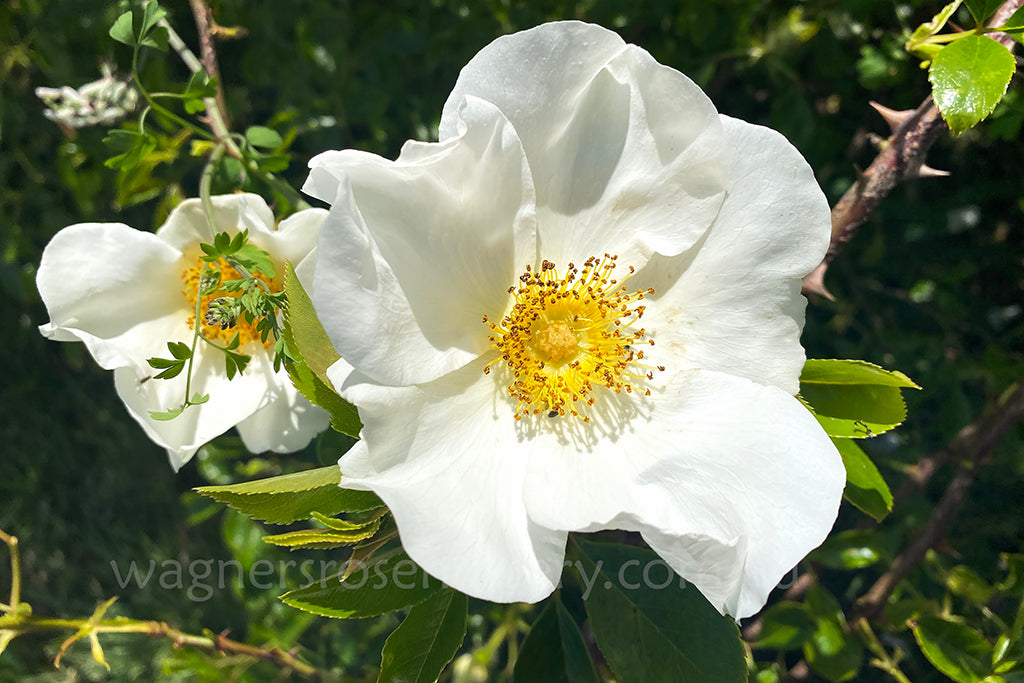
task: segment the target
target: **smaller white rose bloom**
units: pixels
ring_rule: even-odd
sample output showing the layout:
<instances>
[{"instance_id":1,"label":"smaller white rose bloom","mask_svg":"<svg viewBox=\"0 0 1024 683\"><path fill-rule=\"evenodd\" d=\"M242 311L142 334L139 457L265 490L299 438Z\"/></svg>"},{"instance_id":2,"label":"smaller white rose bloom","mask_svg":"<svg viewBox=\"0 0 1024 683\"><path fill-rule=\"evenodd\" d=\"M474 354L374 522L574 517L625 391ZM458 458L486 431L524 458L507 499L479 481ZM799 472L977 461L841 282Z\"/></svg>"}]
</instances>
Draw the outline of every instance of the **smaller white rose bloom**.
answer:
<instances>
[{"instance_id":1,"label":"smaller white rose bloom","mask_svg":"<svg viewBox=\"0 0 1024 683\"><path fill-rule=\"evenodd\" d=\"M838 450L796 396L805 355L799 339L805 317L800 278L820 262L829 242L830 209L805 160L778 132L721 115L695 83L600 26L560 21L497 39L465 66L442 112L438 143L407 142L396 162L349 149L314 157L304 191L333 205L320 236L312 302L343 360L328 370L335 387L360 410L363 439L340 459L343 486L377 492L393 512L404 548L427 572L471 596L501 602L541 600L560 580L568 532L618 529L639 532L653 550L722 612L741 618L759 611L780 579L827 536L837 515L846 476Z\"/></svg>"},{"instance_id":2,"label":"smaller white rose bloom","mask_svg":"<svg viewBox=\"0 0 1024 683\"><path fill-rule=\"evenodd\" d=\"M249 451L291 452L302 448L329 423L326 412L310 403L295 390L283 368L275 373L270 345L260 342L260 333L242 320L228 330L201 322L205 336L224 345L236 331L241 345L238 351L253 356L243 373L228 381L222 352L200 341L196 349L190 392L210 395L209 402L190 407L172 421L153 420L149 411L164 411L180 406L185 397L186 372L171 379L153 379L158 372L146 362L153 357L168 357L167 342L192 343L195 322L196 283L202 268L200 244L214 241L200 200L191 198L178 205L155 235L116 223L85 223L69 226L57 233L44 250L36 283L51 320L39 330L53 341L82 341L100 366L113 371L117 391L129 412L154 442L166 448L175 471L188 461L202 445L235 426ZM297 265L311 255L326 212L318 208L298 212L275 227L274 215L260 195L236 194L212 197L215 229L233 235L248 229L249 242L270 254L278 274L269 284L273 291L281 291L285 260ZM203 300L204 317L211 299L225 294L218 293Z\"/></svg>"}]
</instances>

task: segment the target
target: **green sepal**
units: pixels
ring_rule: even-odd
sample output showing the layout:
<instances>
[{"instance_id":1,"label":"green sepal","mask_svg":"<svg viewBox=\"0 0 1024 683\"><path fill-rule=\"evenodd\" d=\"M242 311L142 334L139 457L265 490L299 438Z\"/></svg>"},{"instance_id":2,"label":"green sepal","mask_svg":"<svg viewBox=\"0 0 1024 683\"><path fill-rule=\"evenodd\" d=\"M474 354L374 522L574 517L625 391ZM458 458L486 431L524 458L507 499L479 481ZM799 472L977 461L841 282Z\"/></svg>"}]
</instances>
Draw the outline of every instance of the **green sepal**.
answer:
<instances>
[{"instance_id":1,"label":"green sepal","mask_svg":"<svg viewBox=\"0 0 1024 683\"><path fill-rule=\"evenodd\" d=\"M284 594L279 598L288 605L307 612L335 618L366 618L416 605L442 589L443 584L425 573L400 550L395 550L367 564L360 564L343 582L333 579L319 581Z\"/></svg>"},{"instance_id":2,"label":"green sepal","mask_svg":"<svg viewBox=\"0 0 1024 683\"><path fill-rule=\"evenodd\" d=\"M1014 58L1008 49L994 39L979 35L966 35L943 48L934 58L929 70L929 79L933 87L933 100L953 133L958 135L977 124L991 113L1005 93L1016 66Z\"/></svg>"},{"instance_id":3,"label":"green sepal","mask_svg":"<svg viewBox=\"0 0 1024 683\"><path fill-rule=\"evenodd\" d=\"M382 507L383 503L371 492L343 489L339 487L341 476L336 465L302 472L232 485L199 487L196 492L228 505L256 520L263 520L272 524L286 524L299 520L308 519L314 511L329 515L345 512L358 512Z\"/></svg>"},{"instance_id":4,"label":"green sepal","mask_svg":"<svg viewBox=\"0 0 1024 683\"><path fill-rule=\"evenodd\" d=\"M544 681L555 681L569 683L601 683L578 625L556 594L549 600L541 613L531 626L516 662L513 675L513 683L534 683Z\"/></svg>"},{"instance_id":5,"label":"green sepal","mask_svg":"<svg viewBox=\"0 0 1024 683\"><path fill-rule=\"evenodd\" d=\"M285 312L283 334L285 341L295 358L295 363L289 365L289 373L296 387L308 400L326 409L330 415L332 427L339 432L358 438L362 425L355 407L340 397L333 389L325 371L340 358L330 341L317 316L311 300L295 273L293 265L285 263L285 288L288 304Z\"/></svg>"},{"instance_id":6,"label":"green sepal","mask_svg":"<svg viewBox=\"0 0 1024 683\"><path fill-rule=\"evenodd\" d=\"M893 496L886 482L872 461L854 440L842 438L832 438L833 442L841 455L847 475L847 483L844 492L844 498L853 505L878 521L884 519L892 509Z\"/></svg>"},{"instance_id":7,"label":"green sepal","mask_svg":"<svg viewBox=\"0 0 1024 683\"><path fill-rule=\"evenodd\" d=\"M865 361L830 359L807 359L800 380L800 396L829 436L845 438L868 438L887 431L899 425L906 418L906 408L900 388L921 388L900 371L889 371Z\"/></svg>"},{"instance_id":8,"label":"green sepal","mask_svg":"<svg viewBox=\"0 0 1024 683\"><path fill-rule=\"evenodd\" d=\"M389 636L383 648L381 667L378 683L434 683L462 645L466 633L468 606L468 599L464 594L445 588L412 607L403 621Z\"/></svg>"},{"instance_id":9,"label":"green sepal","mask_svg":"<svg viewBox=\"0 0 1024 683\"><path fill-rule=\"evenodd\" d=\"M739 683L747 680L743 644L734 621L718 612L695 587L684 582L652 551L636 547L579 541L573 554L592 583L592 589L584 598L584 605L599 647L620 683L646 683L650 681L685 681L715 683ZM642 579L646 569L650 581Z\"/></svg>"}]
</instances>

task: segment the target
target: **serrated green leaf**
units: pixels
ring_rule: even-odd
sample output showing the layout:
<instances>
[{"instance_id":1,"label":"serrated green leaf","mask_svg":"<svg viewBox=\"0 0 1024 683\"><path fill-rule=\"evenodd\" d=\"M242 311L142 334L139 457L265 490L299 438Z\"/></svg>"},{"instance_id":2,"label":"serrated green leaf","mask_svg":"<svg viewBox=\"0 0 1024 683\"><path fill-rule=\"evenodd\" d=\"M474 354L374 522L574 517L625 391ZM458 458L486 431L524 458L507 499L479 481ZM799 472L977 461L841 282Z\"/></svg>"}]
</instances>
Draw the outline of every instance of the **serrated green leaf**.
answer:
<instances>
[{"instance_id":1,"label":"serrated green leaf","mask_svg":"<svg viewBox=\"0 0 1024 683\"><path fill-rule=\"evenodd\" d=\"M892 508L893 500L892 494L887 484L872 461L856 443L850 439L842 439L832 438L833 442L841 455L847 475L847 483L844 493L844 498L859 509L879 521L885 518Z\"/></svg>"},{"instance_id":2,"label":"serrated green leaf","mask_svg":"<svg viewBox=\"0 0 1024 683\"><path fill-rule=\"evenodd\" d=\"M251 126L246 130L245 135L247 141L255 147L270 149L276 148L282 145L283 141L280 135L272 129L262 126Z\"/></svg>"},{"instance_id":3,"label":"serrated green leaf","mask_svg":"<svg viewBox=\"0 0 1024 683\"><path fill-rule=\"evenodd\" d=\"M1001 5L1003 0L964 0L964 1L976 23L980 25L994 13L997 8Z\"/></svg>"},{"instance_id":4,"label":"serrated green leaf","mask_svg":"<svg viewBox=\"0 0 1024 683\"><path fill-rule=\"evenodd\" d=\"M806 608L815 621L815 631L804 645L804 656L813 671L827 680L837 683L854 679L863 664L863 645L846 631L844 618L837 600L820 585L816 584L809 589L805 602Z\"/></svg>"},{"instance_id":5,"label":"serrated green leaf","mask_svg":"<svg viewBox=\"0 0 1024 683\"><path fill-rule=\"evenodd\" d=\"M434 683L462 645L465 637L468 601L464 594L445 588L411 608L405 619L389 636L383 648L381 667L378 683Z\"/></svg>"},{"instance_id":6,"label":"serrated green leaf","mask_svg":"<svg viewBox=\"0 0 1024 683\"><path fill-rule=\"evenodd\" d=\"M387 510L383 508L373 513L367 518L360 520L347 520L330 517L318 512L313 512L311 516L317 521L323 524L328 528L340 531L353 531L367 527L377 522L379 527L379 519Z\"/></svg>"},{"instance_id":7,"label":"serrated green leaf","mask_svg":"<svg viewBox=\"0 0 1024 683\"><path fill-rule=\"evenodd\" d=\"M877 365L861 360L837 359L807 359L800 375L800 384L853 385L874 385L891 387L920 389L921 387L903 373L898 371L889 371Z\"/></svg>"},{"instance_id":8,"label":"serrated green leaf","mask_svg":"<svg viewBox=\"0 0 1024 683\"><path fill-rule=\"evenodd\" d=\"M131 10L120 15L111 28L109 32L110 37L117 41L130 46L134 46L136 42L133 25L133 15Z\"/></svg>"},{"instance_id":9,"label":"serrated green leaf","mask_svg":"<svg viewBox=\"0 0 1024 683\"><path fill-rule=\"evenodd\" d=\"M395 551L370 563L359 566L342 582L333 578L313 583L309 586L290 591L280 597L283 602L298 609L323 616L338 618L365 618L416 605L443 588L441 582L429 576L401 551Z\"/></svg>"},{"instance_id":10,"label":"serrated green leaf","mask_svg":"<svg viewBox=\"0 0 1024 683\"><path fill-rule=\"evenodd\" d=\"M920 388L903 373L885 370L868 362L851 360L811 359L806 362L801 377L800 396L809 406L821 425L830 436L845 438L868 438L887 431L900 424L906 418L906 409L900 388Z\"/></svg>"},{"instance_id":11,"label":"serrated green leaf","mask_svg":"<svg viewBox=\"0 0 1024 683\"><path fill-rule=\"evenodd\" d=\"M803 605L795 602L784 601L775 604L766 610L761 619L762 626L760 636L751 646L758 648L781 650L791 650L801 648L816 630L816 623Z\"/></svg>"},{"instance_id":12,"label":"serrated green leaf","mask_svg":"<svg viewBox=\"0 0 1024 683\"><path fill-rule=\"evenodd\" d=\"M336 394L326 374L326 369L340 358L319 321L310 299L289 262L285 264L285 287L288 303L285 313L284 338L297 360L288 370L297 388L312 402L328 410L333 429L357 438L362 427L355 407Z\"/></svg>"},{"instance_id":13,"label":"serrated green leaf","mask_svg":"<svg viewBox=\"0 0 1024 683\"><path fill-rule=\"evenodd\" d=\"M958 683L980 683L991 672L988 663L992 649L991 644L976 631L966 626L935 617L923 617L911 625L914 635L923 654L938 670Z\"/></svg>"},{"instance_id":14,"label":"serrated green leaf","mask_svg":"<svg viewBox=\"0 0 1024 683\"><path fill-rule=\"evenodd\" d=\"M276 268L268 253L253 244L246 244L236 250L232 256L232 258L236 259L250 271L258 271L269 278L273 278L276 274Z\"/></svg>"},{"instance_id":15,"label":"serrated green leaf","mask_svg":"<svg viewBox=\"0 0 1024 683\"><path fill-rule=\"evenodd\" d=\"M599 679L581 632L571 615L558 598L554 597L548 601L543 611L531 626L516 662L513 677L514 683L599 683Z\"/></svg>"},{"instance_id":16,"label":"serrated green leaf","mask_svg":"<svg viewBox=\"0 0 1024 683\"><path fill-rule=\"evenodd\" d=\"M336 465L303 472L238 484L196 488L196 492L226 504L255 519L274 524L285 524L310 517L313 510L331 516L341 512L371 510L384 505L372 492L348 490L339 487L340 473Z\"/></svg>"},{"instance_id":17,"label":"serrated green leaf","mask_svg":"<svg viewBox=\"0 0 1024 683\"><path fill-rule=\"evenodd\" d=\"M621 683L647 683L655 681L725 683L741 682L747 679L743 646L735 622L713 608L694 586L683 583L656 554L645 549L627 546L578 542L576 555L593 589L584 598L585 607L600 649Z\"/></svg>"},{"instance_id":18,"label":"serrated green leaf","mask_svg":"<svg viewBox=\"0 0 1024 683\"><path fill-rule=\"evenodd\" d=\"M933 86L933 98L943 117L954 134L959 134L972 127L989 115L1003 96L1016 67L1012 54L1001 44L987 36L967 35L947 45L935 57L929 70L929 79Z\"/></svg>"},{"instance_id":19,"label":"serrated green leaf","mask_svg":"<svg viewBox=\"0 0 1024 683\"><path fill-rule=\"evenodd\" d=\"M292 549L311 548L324 549L352 545L368 539L375 535L380 526L380 520L378 519L363 527L351 530L315 529L305 529L273 535L264 536L263 540L268 543Z\"/></svg>"},{"instance_id":20,"label":"serrated green leaf","mask_svg":"<svg viewBox=\"0 0 1024 683\"><path fill-rule=\"evenodd\" d=\"M853 570L869 566L885 558L888 554L878 532L873 530L862 530L852 529L831 536L808 556L811 559L829 568Z\"/></svg>"}]
</instances>

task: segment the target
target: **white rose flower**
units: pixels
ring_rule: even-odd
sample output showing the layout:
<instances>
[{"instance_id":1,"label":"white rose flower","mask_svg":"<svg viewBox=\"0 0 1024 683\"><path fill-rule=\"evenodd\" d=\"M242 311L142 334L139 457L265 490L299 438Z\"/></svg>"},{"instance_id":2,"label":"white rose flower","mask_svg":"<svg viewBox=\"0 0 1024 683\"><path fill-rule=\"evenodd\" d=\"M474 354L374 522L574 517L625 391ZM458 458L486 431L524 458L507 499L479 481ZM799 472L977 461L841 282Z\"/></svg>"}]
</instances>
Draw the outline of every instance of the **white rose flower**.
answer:
<instances>
[{"instance_id":1,"label":"white rose flower","mask_svg":"<svg viewBox=\"0 0 1024 683\"><path fill-rule=\"evenodd\" d=\"M438 143L407 142L396 162L349 149L316 156L304 191L333 205L320 237L313 302L342 358L328 373L343 396L358 407L364 425L361 441L339 461L345 487L376 491L395 515L404 548L428 573L472 596L500 602L541 600L555 588L562 568L568 531L636 530L675 571L694 584L718 610L741 618L758 611L782 576L827 536L837 513L846 476L839 453L796 395L805 355L798 339L805 319L800 279L823 258L829 238L829 207L805 160L780 134L721 115L695 83L604 28L575 22L548 24L493 41L464 68L444 108Z\"/></svg>"},{"instance_id":2,"label":"white rose flower","mask_svg":"<svg viewBox=\"0 0 1024 683\"><path fill-rule=\"evenodd\" d=\"M223 344L237 331L242 345L238 350L253 357L243 373L228 381L222 352L203 343L197 344L191 392L210 395L209 402L188 408L172 421L156 421L148 413L179 407L185 397L186 372L172 379L152 379L157 372L146 361L152 357L168 357L167 341L192 344L196 293L195 283L202 268L199 244L213 240L200 200L194 198L178 205L155 235L115 223L86 223L69 226L56 234L44 250L36 282L51 321L39 327L43 335L58 341L82 341L101 368L114 370L116 390L130 413L153 441L166 448L173 468L178 469L206 442L236 426L248 450L297 451L328 424L327 414L297 393L284 370L274 372L272 356L254 328L243 321L226 330L203 323L204 335ZM274 215L262 198L251 193L212 197L216 230L234 235L248 229L250 242L268 253L278 267L271 289L281 290L284 260L299 264L313 249L326 212L317 208L299 212L274 227Z\"/></svg>"}]
</instances>

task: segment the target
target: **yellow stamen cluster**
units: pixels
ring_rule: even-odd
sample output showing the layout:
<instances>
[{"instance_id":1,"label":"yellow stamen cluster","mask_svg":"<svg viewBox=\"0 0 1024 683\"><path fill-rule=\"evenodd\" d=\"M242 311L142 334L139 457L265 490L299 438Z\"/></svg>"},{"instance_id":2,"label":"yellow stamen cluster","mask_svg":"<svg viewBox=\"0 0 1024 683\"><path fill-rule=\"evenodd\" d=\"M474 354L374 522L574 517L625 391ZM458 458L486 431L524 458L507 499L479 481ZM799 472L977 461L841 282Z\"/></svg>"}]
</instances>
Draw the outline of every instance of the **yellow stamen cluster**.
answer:
<instances>
[{"instance_id":1,"label":"yellow stamen cluster","mask_svg":"<svg viewBox=\"0 0 1024 683\"><path fill-rule=\"evenodd\" d=\"M246 322L241 316L235 325L224 329L218 325L201 322L201 330L204 337L221 345L226 345L234 334L238 332L240 348L252 341L260 341L260 335L255 326ZM197 256L195 265L182 270L182 278L184 285L183 293L188 302L191 313L188 318L189 329L194 329L195 321L195 308L199 279L206 264ZM240 291L229 292L222 288L201 298L201 319L205 317L212 300L222 298L236 298L241 295ZM240 274L222 258L211 265L220 268L222 281L242 278ZM274 281L257 270L253 275L275 291Z\"/></svg>"},{"instance_id":2,"label":"yellow stamen cluster","mask_svg":"<svg viewBox=\"0 0 1024 683\"><path fill-rule=\"evenodd\" d=\"M512 310L497 324L482 317L493 333L488 339L502 355L486 367L484 372L489 373L491 364L504 359L514 376L507 392L519 403L514 418L545 412L551 417L571 415L590 422L586 407L594 405L594 387L603 386L617 393L641 390L640 383L653 378L653 369L664 370L642 364L645 352L638 347L642 344L655 345L643 328L631 329L643 315L646 307L638 303L655 290L628 291L625 283L612 278L617 256L605 254L603 259L590 257L580 270L571 262L564 277L560 276L554 264L544 260L538 273L527 266L518 286L508 289L516 297Z\"/></svg>"}]
</instances>

